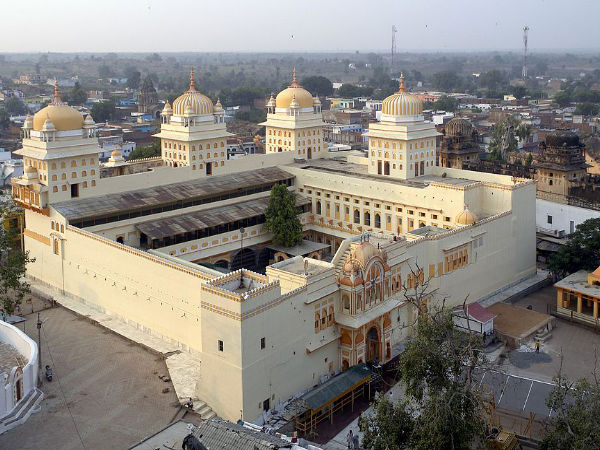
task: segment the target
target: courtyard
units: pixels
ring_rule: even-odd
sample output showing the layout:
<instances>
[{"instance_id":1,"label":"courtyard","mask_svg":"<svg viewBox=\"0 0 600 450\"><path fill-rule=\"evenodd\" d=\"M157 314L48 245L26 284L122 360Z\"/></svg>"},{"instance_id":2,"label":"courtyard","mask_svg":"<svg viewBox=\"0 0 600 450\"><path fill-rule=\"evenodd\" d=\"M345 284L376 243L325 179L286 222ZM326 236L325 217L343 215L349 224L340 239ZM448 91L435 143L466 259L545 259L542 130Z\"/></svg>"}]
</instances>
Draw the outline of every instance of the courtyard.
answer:
<instances>
[{"instance_id":1,"label":"courtyard","mask_svg":"<svg viewBox=\"0 0 600 450\"><path fill-rule=\"evenodd\" d=\"M143 438L166 426L177 416L180 410L163 358L59 306L42 310L41 317L46 320L42 328L42 366L48 364L53 368L53 382L44 381L41 387L45 397L41 404L41 410L31 416L26 423L0 436L0 448L19 450L46 448L56 450L85 449L107 450L128 448ZM37 342L37 313L31 314L31 310L43 309L43 302L33 298L33 304L25 303L22 308L27 321L16 325Z\"/></svg>"}]
</instances>

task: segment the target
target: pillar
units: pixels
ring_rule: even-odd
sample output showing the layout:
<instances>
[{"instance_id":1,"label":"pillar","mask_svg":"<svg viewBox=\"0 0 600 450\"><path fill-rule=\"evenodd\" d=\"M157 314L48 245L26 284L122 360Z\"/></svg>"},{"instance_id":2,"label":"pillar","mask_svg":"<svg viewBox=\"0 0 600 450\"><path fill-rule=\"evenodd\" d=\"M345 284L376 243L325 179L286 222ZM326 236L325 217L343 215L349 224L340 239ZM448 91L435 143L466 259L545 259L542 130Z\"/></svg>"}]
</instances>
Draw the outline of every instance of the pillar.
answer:
<instances>
[{"instance_id":1,"label":"pillar","mask_svg":"<svg viewBox=\"0 0 600 450\"><path fill-rule=\"evenodd\" d=\"M594 299L593 302L593 316L595 319L598 318L598 300Z\"/></svg>"},{"instance_id":2,"label":"pillar","mask_svg":"<svg viewBox=\"0 0 600 450\"><path fill-rule=\"evenodd\" d=\"M559 308L564 307L562 299L563 297L563 291L561 288L557 288L557 308Z\"/></svg>"},{"instance_id":3,"label":"pillar","mask_svg":"<svg viewBox=\"0 0 600 450\"><path fill-rule=\"evenodd\" d=\"M578 294L577 297L577 312L580 313L582 312L582 298L581 294Z\"/></svg>"}]
</instances>

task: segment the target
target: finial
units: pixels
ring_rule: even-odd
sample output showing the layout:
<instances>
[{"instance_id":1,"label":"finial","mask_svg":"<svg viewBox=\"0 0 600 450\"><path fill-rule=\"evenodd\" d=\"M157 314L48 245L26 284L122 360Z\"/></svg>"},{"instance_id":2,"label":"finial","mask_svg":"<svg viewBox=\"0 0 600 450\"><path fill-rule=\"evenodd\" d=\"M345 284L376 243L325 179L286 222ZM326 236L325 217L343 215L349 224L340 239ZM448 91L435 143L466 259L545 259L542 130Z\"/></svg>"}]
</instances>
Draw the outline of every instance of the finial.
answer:
<instances>
[{"instance_id":1,"label":"finial","mask_svg":"<svg viewBox=\"0 0 600 450\"><path fill-rule=\"evenodd\" d=\"M190 82L189 89L190 91L194 91L195 90L194 77L194 69L192 66L190 73Z\"/></svg>"},{"instance_id":2,"label":"finial","mask_svg":"<svg viewBox=\"0 0 600 450\"><path fill-rule=\"evenodd\" d=\"M399 91L400 92L404 92L405 88L404 83L404 79L403 72L401 72L400 82Z\"/></svg>"},{"instance_id":3,"label":"finial","mask_svg":"<svg viewBox=\"0 0 600 450\"><path fill-rule=\"evenodd\" d=\"M293 73L293 77L292 82L289 87L300 87L297 81L297 76L296 69L294 66Z\"/></svg>"},{"instance_id":4,"label":"finial","mask_svg":"<svg viewBox=\"0 0 600 450\"><path fill-rule=\"evenodd\" d=\"M59 90L58 82L59 81L55 80L54 89L54 97L53 104L57 105L61 103L61 100Z\"/></svg>"}]
</instances>

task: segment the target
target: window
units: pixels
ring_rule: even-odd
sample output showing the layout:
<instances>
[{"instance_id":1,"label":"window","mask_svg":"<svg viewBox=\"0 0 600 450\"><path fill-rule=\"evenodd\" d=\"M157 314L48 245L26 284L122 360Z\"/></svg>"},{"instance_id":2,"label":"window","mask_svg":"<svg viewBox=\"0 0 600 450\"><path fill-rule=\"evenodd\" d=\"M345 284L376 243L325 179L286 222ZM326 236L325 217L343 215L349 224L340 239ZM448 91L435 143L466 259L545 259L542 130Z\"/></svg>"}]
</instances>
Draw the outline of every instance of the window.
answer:
<instances>
[{"instance_id":1,"label":"window","mask_svg":"<svg viewBox=\"0 0 600 450\"><path fill-rule=\"evenodd\" d=\"M222 340L218 340L218 350L219 352L223 352L223 348L224 348L223 342Z\"/></svg>"},{"instance_id":2,"label":"window","mask_svg":"<svg viewBox=\"0 0 600 450\"><path fill-rule=\"evenodd\" d=\"M551 215L547 215L547 222L548 224L552 224L553 223L552 220L553 220Z\"/></svg>"},{"instance_id":3,"label":"window","mask_svg":"<svg viewBox=\"0 0 600 450\"><path fill-rule=\"evenodd\" d=\"M267 399L263 401L263 405L262 406L264 411L268 411L270 408L270 399Z\"/></svg>"},{"instance_id":4,"label":"window","mask_svg":"<svg viewBox=\"0 0 600 450\"><path fill-rule=\"evenodd\" d=\"M265 349L266 345L266 341L265 337L262 337L260 340L260 347L261 349Z\"/></svg>"}]
</instances>

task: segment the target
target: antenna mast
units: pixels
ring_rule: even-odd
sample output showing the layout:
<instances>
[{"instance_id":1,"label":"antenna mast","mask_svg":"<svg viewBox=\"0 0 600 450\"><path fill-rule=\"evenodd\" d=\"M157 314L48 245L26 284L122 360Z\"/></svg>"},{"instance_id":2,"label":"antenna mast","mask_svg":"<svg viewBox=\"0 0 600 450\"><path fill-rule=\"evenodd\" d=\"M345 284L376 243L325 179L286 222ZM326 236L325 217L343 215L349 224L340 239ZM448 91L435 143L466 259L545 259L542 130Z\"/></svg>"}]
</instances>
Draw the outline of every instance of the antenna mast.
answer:
<instances>
[{"instance_id":1,"label":"antenna mast","mask_svg":"<svg viewBox=\"0 0 600 450\"><path fill-rule=\"evenodd\" d=\"M523 29L523 42L524 46L523 51L523 56L522 79L526 79L528 75L527 66L527 62L528 40L528 34L529 28L526 24Z\"/></svg>"},{"instance_id":2,"label":"antenna mast","mask_svg":"<svg viewBox=\"0 0 600 450\"><path fill-rule=\"evenodd\" d=\"M391 52L391 71L393 76L394 64L394 55L396 51L396 46L395 37L397 30L395 26L396 25L392 25L392 33Z\"/></svg>"}]
</instances>

